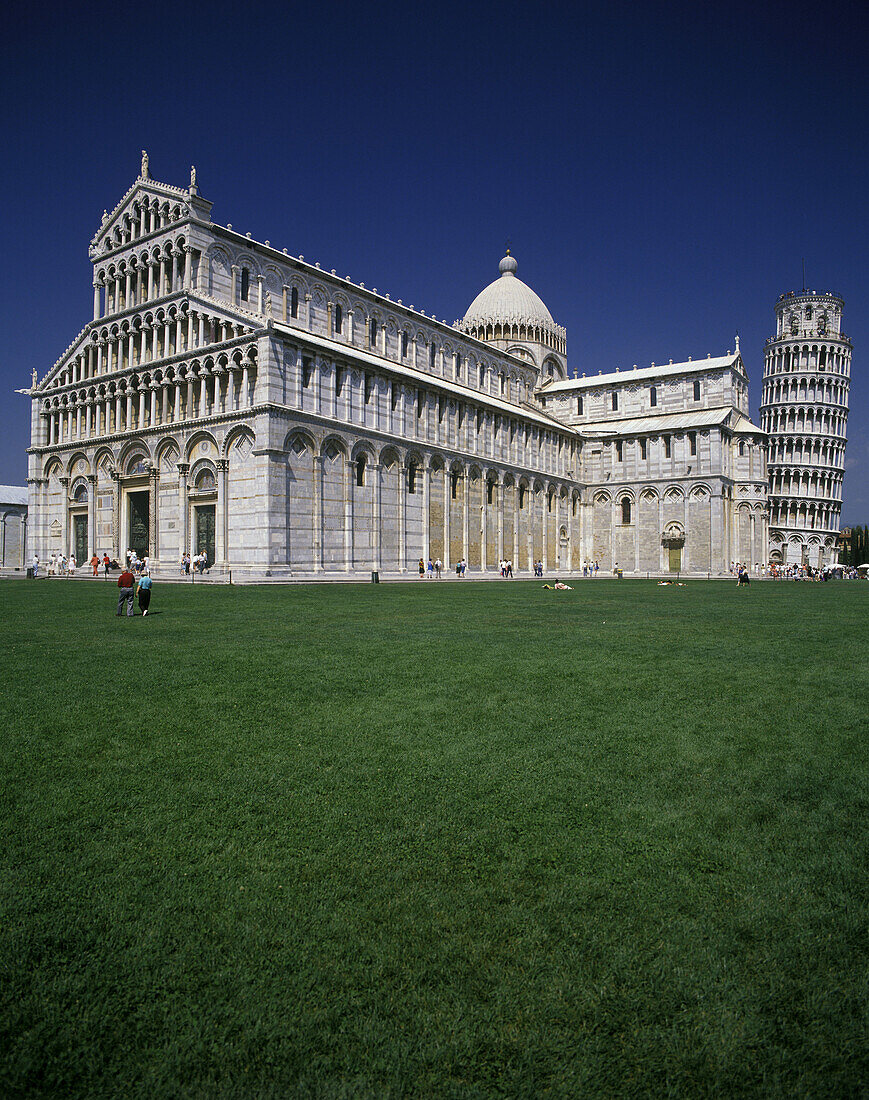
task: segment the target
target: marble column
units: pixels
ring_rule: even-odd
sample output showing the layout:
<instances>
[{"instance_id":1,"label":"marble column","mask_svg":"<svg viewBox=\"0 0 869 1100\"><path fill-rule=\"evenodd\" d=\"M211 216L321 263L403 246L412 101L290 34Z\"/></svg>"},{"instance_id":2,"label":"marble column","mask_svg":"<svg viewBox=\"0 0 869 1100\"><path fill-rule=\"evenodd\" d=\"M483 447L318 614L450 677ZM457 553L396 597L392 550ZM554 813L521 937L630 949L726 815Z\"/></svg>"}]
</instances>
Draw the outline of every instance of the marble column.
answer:
<instances>
[{"instance_id":1,"label":"marble column","mask_svg":"<svg viewBox=\"0 0 869 1100\"><path fill-rule=\"evenodd\" d=\"M450 472L445 464L443 471L443 498L444 502L443 513L443 565L445 570L448 570L450 566L450 525L451 499L451 479Z\"/></svg>"},{"instance_id":2,"label":"marble column","mask_svg":"<svg viewBox=\"0 0 869 1100\"><path fill-rule=\"evenodd\" d=\"M61 490L62 512L61 552L68 557L69 551L69 477L60 477Z\"/></svg>"},{"instance_id":3,"label":"marble column","mask_svg":"<svg viewBox=\"0 0 869 1100\"><path fill-rule=\"evenodd\" d=\"M462 530L463 547L462 552L462 558L467 564L469 545L469 533L470 479L466 470L461 477L461 483L463 491Z\"/></svg>"},{"instance_id":4,"label":"marble column","mask_svg":"<svg viewBox=\"0 0 869 1100\"><path fill-rule=\"evenodd\" d=\"M398 539L398 568L400 573L405 573L407 569L406 534L406 510L408 482L408 467L400 462L398 469L398 522L399 526Z\"/></svg>"},{"instance_id":5,"label":"marble column","mask_svg":"<svg viewBox=\"0 0 869 1100\"><path fill-rule=\"evenodd\" d=\"M121 488L120 475L116 469L112 473L112 546L110 556L116 558L122 566L124 563L121 559Z\"/></svg>"},{"instance_id":6,"label":"marble column","mask_svg":"<svg viewBox=\"0 0 869 1100\"><path fill-rule=\"evenodd\" d=\"M544 567L544 571L548 572L550 568L550 563L548 559L548 531L550 522L549 517L550 513L549 508L550 495L551 488L547 486L544 490L541 500L542 514L542 540L541 557Z\"/></svg>"},{"instance_id":7,"label":"marble column","mask_svg":"<svg viewBox=\"0 0 869 1100\"><path fill-rule=\"evenodd\" d=\"M431 532L430 527L430 487L431 471L425 459L421 469L423 484L423 542L422 555L426 560L431 556L430 543Z\"/></svg>"},{"instance_id":8,"label":"marble column","mask_svg":"<svg viewBox=\"0 0 869 1100\"><path fill-rule=\"evenodd\" d=\"M494 491L497 495L496 503L497 513L497 553L499 562L504 561L504 499L506 487L503 482L503 478L500 478L495 484Z\"/></svg>"},{"instance_id":9,"label":"marble column","mask_svg":"<svg viewBox=\"0 0 869 1100\"><path fill-rule=\"evenodd\" d=\"M322 455L316 455L312 459L313 469L313 568L316 573L323 570L323 491L324 459Z\"/></svg>"},{"instance_id":10,"label":"marble column","mask_svg":"<svg viewBox=\"0 0 869 1100\"><path fill-rule=\"evenodd\" d=\"M373 463L368 466L373 480L373 518L372 522L373 530L373 567L378 571L381 567L381 556L382 536L381 527L382 493L381 464Z\"/></svg>"},{"instance_id":11,"label":"marble column","mask_svg":"<svg viewBox=\"0 0 869 1100\"><path fill-rule=\"evenodd\" d=\"M216 557L218 566L225 566L228 558L228 476L229 460L220 458L216 463L218 476L217 480Z\"/></svg>"},{"instance_id":12,"label":"marble column","mask_svg":"<svg viewBox=\"0 0 869 1100\"><path fill-rule=\"evenodd\" d=\"M344 570L349 573L352 569L353 545L352 480L353 474L353 464L345 457L343 467L343 498L344 520Z\"/></svg>"},{"instance_id":13,"label":"marble column","mask_svg":"<svg viewBox=\"0 0 869 1100\"><path fill-rule=\"evenodd\" d=\"M190 467L189 463L181 462L177 464L179 478L179 502L180 524L180 540L179 557L189 550L189 514L187 477Z\"/></svg>"},{"instance_id":14,"label":"marble column","mask_svg":"<svg viewBox=\"0 0 869 1100\"><path fill-rule=\"evenodd\" d=\"M92 474L87 475L88 485L88 546L90 550L90 557L96 552L97 546L96 517L96 500L97 478L96 474Z\"/></svg>"},{"instance_id":15,"label":"marble column","mask_svg":"<svg viewBox=\"0 0 869 1100\"><path fill-rule=\"evenodd\" d=\"M153 562L159 558L159 528L158 505L159 500L158 485L159 470L156 464L149 466L148 471L149 503L149 530L148 535L149 557Z\"/></svg>"},{"instance_id":16,"label":"marble column","mask_svg":"<svg viewBox=\"0 0 869 1100\"><path fill-rule=\"evenodd\" d=\"M519 557L520 547L520 531L519 490L518 482L514 482L513 489L513 532L514 536L513 540L514 544L512 554L512 560L514 572L520 569Z\"/></svg>"}]
</instances>

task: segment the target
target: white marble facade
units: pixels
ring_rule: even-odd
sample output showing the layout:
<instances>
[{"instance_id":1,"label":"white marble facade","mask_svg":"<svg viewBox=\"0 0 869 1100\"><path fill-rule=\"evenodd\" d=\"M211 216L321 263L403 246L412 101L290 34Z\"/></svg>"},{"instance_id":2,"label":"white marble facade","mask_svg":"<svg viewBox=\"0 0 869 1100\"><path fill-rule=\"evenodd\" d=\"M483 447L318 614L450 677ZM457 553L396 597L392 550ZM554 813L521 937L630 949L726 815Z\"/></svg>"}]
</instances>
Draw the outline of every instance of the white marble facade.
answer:
<instances>
[{"instance_id":1,"label":"white marble facade","mask_svg":"<svg viewBox=\"0 0 869 1100\"><path fill-rule=\"evenodd\" d=\"M42 559L55 550L122 557L129 547L148 554L159 569L175 569L182 552L205 549L218 568L253 577L416 572L418 558L441 557L448 569L464 557L470 573L495 570L504 557L522 572L541 559L548 573L575 570L595 558L603 570L719 574L734 560L754 563L767 558L766 437L748 419L747 375L738 350L716 359L570 378L565 333L533 291L518 279L513 256L502 259L499 276L454 326L211 221L211 203L200 197L193 172L187 190L153 181L144 156L141 174L111 213L106 213L89 250L94 267L94 315L43 379L33 378L29 542Z\"/></svg>"}]
</instances>

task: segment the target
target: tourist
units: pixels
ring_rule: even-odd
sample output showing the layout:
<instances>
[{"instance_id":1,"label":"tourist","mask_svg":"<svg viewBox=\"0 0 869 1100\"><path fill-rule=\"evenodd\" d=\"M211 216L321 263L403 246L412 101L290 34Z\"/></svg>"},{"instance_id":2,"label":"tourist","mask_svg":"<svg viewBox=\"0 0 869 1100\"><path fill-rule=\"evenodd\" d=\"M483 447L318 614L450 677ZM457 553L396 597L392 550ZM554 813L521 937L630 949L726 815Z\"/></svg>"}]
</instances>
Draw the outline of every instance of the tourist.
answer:
<instances>
[{"instance_id":1,"label":"tourist","mask_svg":"<svg viewBox=\"0 0 869 1100\"><path fill-rule=\"evenodd\" d=\"M104 552L102 562L104 570L104 578L108 579L110 569L111 565L111 561L107 552Z\"/></svg>"},{"instance_id":2,"label":"tourist","mask_svg":"<svg viewBox=\"0 0 869 1100\"><path fill-rule=\"evenodd\" d=\"M135 578L127 566L120 574L117 585L119 589L119 593L116 616L121 616L125 602L126 604L126 613L128 617L134 614L133 606Z\"/></svg>"},{"instance_id":3,"label":"tourist","mask_svg":"<svg viewBox=\"0 0 869 1100\"><path fill-rule=\"evenodd\" d=\"M443 566L442 560L438 557L435 562L434 566L436 575L436 579L441 580L441 573Z\"/></svg>"},{"instance_id":4,"label":"tourist","mask_svg":"<svg viewBox=\"0 0 869 1100\"><path fill-rule=\"evenodd\" d=\"M418 567L419 575L420 579L424 579L425 575L425 562L423 558L419 558Z\"/></svg>"},{"instance_id":5,"label":"tourist","mask_svg":"<svg viewBox=\"0 0 869 1100\"><path fill-rule=\"evenodd\" d=\"M32 575L35 580L38 577L39 561L38 555L34 554L32 560Z\"/></svg>"},{"instance_id":6,"label":"tourist","mask_svg":"<svg viewBox=\"0 0 869 1100\"><path fill-rule=\"evenodd\" d=\"M71 554L68 561L68 565L67 567L69 577L74 577L76 573L77 566L77 562L74 554Z\"/></svg>"},{"instance_id":7,"label":"tourist","mask_svg":"<svg viewBox=\"0 0 869 1100\"><path fill-rule=\"evenodd\" d=\"M427 562L427 579L432 579L434 572L434 566L433 562L430 557Z\"/></svg>"},{"instance_id":8,"label":"tourist","mask_svg":"<svg viewBox=\"0 0 869 1100\"><path fill-rule=\"evenodd\" d=\"M90 564L92 568L92 573L93 577L97 577L100 560L96 552L95 552L90 560Z\"/></svg>"},{"instance_id":9,"label":"tourist","mask_svg":"<svg viewBox=\"0 0 869 1100\"><path fill-rule=\"evenodd\" d=\"M152 589L152 580L149 574L145 573L139 578L137 594L139 606L144 617L148 615Z\"/></svg>"},{"instance_id":10,"label":"tourist","mask_svg":"<svg viewBox=\"0 0 869 1100\"><path fill-rule=\"evenodd\" d=\"M514 575L513 572L513 565L512 561L508 559L505 563L505 576L512 579Z\"/></svg>"}]
</instances>

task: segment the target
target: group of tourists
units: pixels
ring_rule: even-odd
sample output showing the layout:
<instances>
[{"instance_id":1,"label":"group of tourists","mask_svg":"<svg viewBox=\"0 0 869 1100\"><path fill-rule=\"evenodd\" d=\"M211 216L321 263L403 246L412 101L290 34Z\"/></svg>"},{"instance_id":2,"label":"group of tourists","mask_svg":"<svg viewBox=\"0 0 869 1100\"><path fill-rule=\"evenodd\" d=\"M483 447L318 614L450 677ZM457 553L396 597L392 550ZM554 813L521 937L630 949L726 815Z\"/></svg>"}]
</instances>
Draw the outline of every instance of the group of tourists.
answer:
<instances>
[{"instance_id":1,"label":"group of tourists","mask_svg":"<svg viewBox=\"0 0 869 1100\"><path fill-rule=\"evenodd\" d=\"M208 560L206 552L204 550L192 557L189 552L183 553L180 560L180 569L183 574L188 575L195 573L203 574L208 567Z\"/></svg>"},{"instance_id":2,"label":"group of tourists","mask_svg":"<svg viewBox=\"0 0 869 1100\"><path fill-rule=\"evenodd\" d=\"M61 552L56 552L52 551L49 558L47 566L47 576L56 576L75 577L77 569L77 562L74 553L68 556ZM35 555L35 569L38 569L38 559Z\"/></svg>"},{"instance_id":3,"label":"group of tourists","mask_svg":"<svg viewBox=\"0 0 869 1100\"><path fill-rule=\"evenodd\" d=\"M511 560L503 560L499 561L499 568L501 577L505 579L509 578L513 579L513 564Z\"/></svg>"},{"instance_id":4,"label":"group of tourists","mask_svg":"<svg viewBox=\"0 0 869 1100\"><path fill-rule=\"evenodd\" d=\"M823 582L838 578L847 579L858 579L862 574L856 569L838 565L812 566L806 563L795 563L783 564L774 562L754 564L753 569L746 563L731 561L730 571L737 579L737 583L748 584L750 576L780 580ZM740 575L746 578L740 582Z\"/></svg>"},{"instance_id":5,"label":"group of tourists","mask_svg":"<svg viewBox=\"0 0 869 1100\"><path fill-rule=\"evenodd\" d=\"M444 566L440 558L426 560L421 557L418 562L418 571L420 579L441 579ZM461 579L465 578L467 567L467 562L463 557L455 566L456 575Z\"/></svg>"},{"instance_id":6,"label":"group of tourists","mask_svg":"<svg viewBox=\"0 0 869 1100\"><path fill-rule=\"evenodd\" d=\"M128 550L126 555L128 568L133 572L135 576L146 575L150 575L151 570L149 557L140 558L135 550Z\"/></svg>"},{"instance_id":7,"label":"group of tourists","mask_svg":"<svg viewBox=\"0 0 869 1100\"><path fill-rule=\"evenodd\" d=\"M104 578L108 579L109 572L112 567L117 567L117 562L112 561L107 553L103 554L102 558L95 552L89 562L92 569L92 576L97 577L100 566L102 565L104 570Z\"/></svg>"},{"instance_id":8,"label":"group of tourists","mask_svg":"<svg viewBox=\"0 0 869 1100\"><path fill-rule=\"evenodd\" d=\"M441 575L443 568L443 564L440 558L433 560L430 557L427 561L420 557L418 564L418 570L420 579L441 579Z\"/></svg>"}]
</instances>

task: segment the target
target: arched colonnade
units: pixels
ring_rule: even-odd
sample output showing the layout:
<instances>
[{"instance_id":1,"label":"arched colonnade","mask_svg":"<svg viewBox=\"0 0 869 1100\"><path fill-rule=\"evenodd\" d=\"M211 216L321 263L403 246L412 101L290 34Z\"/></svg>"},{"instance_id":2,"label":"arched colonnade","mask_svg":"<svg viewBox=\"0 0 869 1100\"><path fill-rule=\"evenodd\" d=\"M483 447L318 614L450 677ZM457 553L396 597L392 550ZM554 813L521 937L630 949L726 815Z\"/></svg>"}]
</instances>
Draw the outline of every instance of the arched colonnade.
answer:
<instances>
[{"instance_id":1,"label":"arched colonnade","mask_svg":"<svg viewBox=\"0 0 869 1100\"><path fill-rule=\"evenodd\" d=\"M470 572L497 571L499 560L510 559L516 570L531 570L533 561L542 560L547 571L575 569L580 535L580 491L564 482L474 462L441 452L379 444L369 439L329 435L320 440L298 428L289 433L284 444L285 466L286 561L290 570L306 572L381 570L413 573L420 558L440 558L448 570L464 559Z\"/></svg>"}]
</instances>

